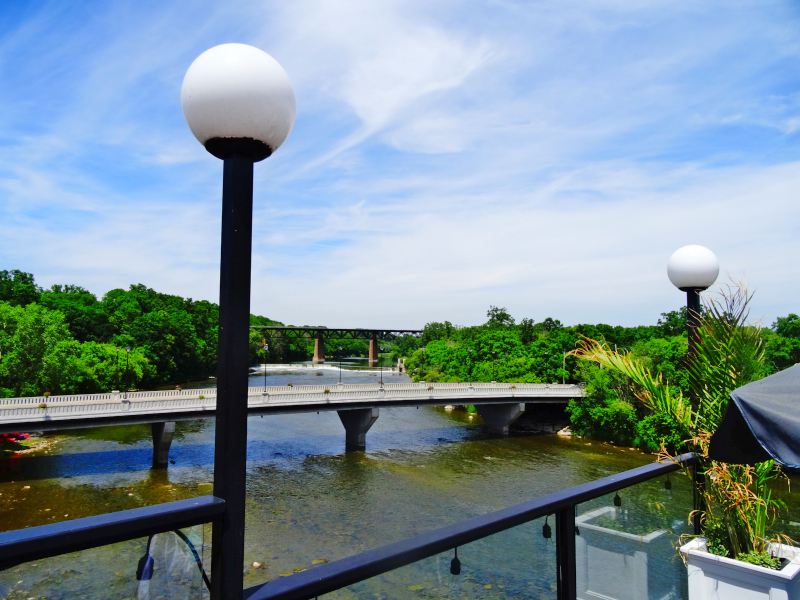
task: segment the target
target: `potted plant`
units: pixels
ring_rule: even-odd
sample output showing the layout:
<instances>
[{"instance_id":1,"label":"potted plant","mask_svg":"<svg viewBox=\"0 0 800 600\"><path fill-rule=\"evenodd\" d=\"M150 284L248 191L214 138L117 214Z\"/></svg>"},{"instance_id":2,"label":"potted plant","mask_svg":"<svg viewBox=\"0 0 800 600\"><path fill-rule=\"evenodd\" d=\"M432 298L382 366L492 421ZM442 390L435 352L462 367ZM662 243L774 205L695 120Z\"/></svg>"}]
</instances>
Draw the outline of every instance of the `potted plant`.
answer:
<instances>
[{"instance_id":1,"label":"potted plant","mask_svg":"<svg viewBox=\"0 0 800 600\"><path fill-rule=\"evenodd\" d=\"M330 394L330 389L324 389L323 393L326 394Z\"/></svg>"},{"instance_id":2,"label":"potted plant","mask_svg":"<svg viewBox=\"0 0 800 600\"><path fill-rule=\"evenodd\" d=\"M692 398L685 398L679 386L671 386L625 352L612 351L605 343L587 339L582 340L574 354L625 375L633 384L636 396L651 413L668 417L683 434L688 445L699 457L696 490L701 501L690 516L701 521L703 536L685 536L681 552L687 563L690 600L705 600L712 589L716 598L800 598L800 558L785 535L768 536L767 531L784 505L771 495L775 481L785 477L777 464L772 460L753 465L736 465L711 460L708 455L709 441L725 414L731 391L766 375L763 344L760 327L748 322L750 296L743 284L734 283L726 292L721 292L707 302L700 322L694 354L687 362ZM673 460L663 447L658 460Z\"/></svg>"}]
</instances>

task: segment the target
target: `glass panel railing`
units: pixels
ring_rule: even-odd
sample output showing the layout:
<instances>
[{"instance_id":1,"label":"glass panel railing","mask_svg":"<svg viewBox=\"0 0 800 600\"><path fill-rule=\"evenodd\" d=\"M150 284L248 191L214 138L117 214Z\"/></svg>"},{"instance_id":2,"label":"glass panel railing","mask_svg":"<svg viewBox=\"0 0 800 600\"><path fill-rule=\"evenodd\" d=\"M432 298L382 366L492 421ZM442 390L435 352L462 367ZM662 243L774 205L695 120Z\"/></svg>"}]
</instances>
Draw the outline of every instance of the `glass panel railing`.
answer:
<instances>
[{"instance_id":1,"label":"glass panel railing","mask_svg":"<svg viewBox=\"0 0 800 600\"><path fill-rule=\"evenodd\" d=\"M543 538L544 519L538 519L457 548L457 553L460 569L453 569L453 560L456 556L456 550L451 550L363 581L320 597L329 600L344 598L386 598L396 599L441 598L500 599L504 598L529 599L556 598L555 530L552 517L548 523L552 533L550 538Z\"/></svg>"},{"instance_id":2,"label":"glass panel railing","mask_svg":"<svg viewBox=\"0 0 800 600\"><path fill-rule=\"evenodd\" d=\"M210 564L210 524L181 529L179 534L168 532L152 536L30 562L0 572L0 598L8 600L70 598L106 600L110 598L137 600L154 600L158 598L181 599L201 599L209 597L198 562L202 565Z\"/></svg>"},{"instance_id":3,"label":"glass panel railing","mask_svg":"<svg viewBox=\"0 0 800 600\"><path fill-rule=\"evenodd\" d=\"M681 471L633 486L614 494L605 495L576 506L576 587L578 600L602 598L609 600L669 600L688 599L687 584L687 572L678 551L682 535L693 533L688 518L693 506L691 480Z\"/></svg>"}]
</instances>

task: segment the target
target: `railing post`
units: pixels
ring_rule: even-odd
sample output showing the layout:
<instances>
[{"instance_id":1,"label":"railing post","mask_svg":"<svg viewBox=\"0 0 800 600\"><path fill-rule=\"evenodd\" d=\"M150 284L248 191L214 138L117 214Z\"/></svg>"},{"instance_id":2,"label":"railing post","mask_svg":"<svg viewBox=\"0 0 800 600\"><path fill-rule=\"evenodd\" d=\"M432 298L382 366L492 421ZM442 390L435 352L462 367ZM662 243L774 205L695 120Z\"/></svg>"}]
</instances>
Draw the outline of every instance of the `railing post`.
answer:
<instances>
[{"instance_id":1,"label":"railing post","mask_svg":"<svg viewBox=\"0 0 800 600\"><path fill-rule=\"evenodd\" d=\"M557 575L557 600L576 600L576 552L575 529L575 506L568 506L556 512L556 541Z\"/></svg>"}]
</instances>

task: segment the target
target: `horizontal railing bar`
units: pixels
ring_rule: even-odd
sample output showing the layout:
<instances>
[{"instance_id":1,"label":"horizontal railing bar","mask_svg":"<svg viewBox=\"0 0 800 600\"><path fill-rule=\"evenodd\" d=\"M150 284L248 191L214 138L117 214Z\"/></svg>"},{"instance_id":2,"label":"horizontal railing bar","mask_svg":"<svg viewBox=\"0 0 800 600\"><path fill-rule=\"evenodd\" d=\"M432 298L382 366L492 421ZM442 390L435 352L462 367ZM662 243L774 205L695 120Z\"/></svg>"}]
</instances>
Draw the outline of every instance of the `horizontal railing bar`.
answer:
<instances>
[{"instance_id":1,"label":"horizontal railing bar","mask_svg":"<svg viewBox=\"0 0 800 600\"><path fill-rule=\"evenodd\" d=\"M222 519L225 513L225 501L211 495L194 498L57 523L0 533L0 571L22 563L68 553L106 545Z\"/></svg>"},{"instance_id":2,"label":"horizontal railing bar","mask_svg":"<svg viewBox=\"0 0 800 600\"><path fill-rule=\"evenodd\" d=\"M458 523L323 565L244 590L244 598L250 600L307 600L339 589L454 548L489 536L566 508L680 469L681 463L692 464L698 460L694 454L685 454L676 458L677 462L655 463L606 477Z\"/></svg>"}]
</instances>

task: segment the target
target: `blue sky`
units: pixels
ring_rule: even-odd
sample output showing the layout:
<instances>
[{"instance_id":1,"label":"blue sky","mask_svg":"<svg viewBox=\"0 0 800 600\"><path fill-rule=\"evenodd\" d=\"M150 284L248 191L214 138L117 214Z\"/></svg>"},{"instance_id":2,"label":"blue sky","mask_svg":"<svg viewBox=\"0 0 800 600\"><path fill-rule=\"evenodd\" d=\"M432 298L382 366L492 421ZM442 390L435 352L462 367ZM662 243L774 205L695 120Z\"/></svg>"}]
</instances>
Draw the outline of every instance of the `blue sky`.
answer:
<instances>
[{"instance_id":1,"label":"blue sky","mask_svg":"<svg viewBox=\"0 0 800 600\"><path fill-rule=\"evenodd\" d=\"M203 50L226 41L252 44L271 54L285 67L296 89L298 112L293 133L276 154L256 167L252 311L289 323L373 327L415 327L436 319L467 325L483 322L490 303L507 307L514 317L631 325L654 323L660 312L681 306L683 299L666 278L666 261L675 248L694 243L708 246L721 258L721 279L744 277L755 294L752 314L768 324L777 316L800 311L800 34L800 5L794 2L601 0L548 2L315 1L267 2L249 1L15 2L0 4L0 267L34 272L40 284L77 283L98 294L134 283L198 299L217 300L222 163L205 152L186 127L180 108L180 86L187 67Z\"/></svg>"}]
</instances>

